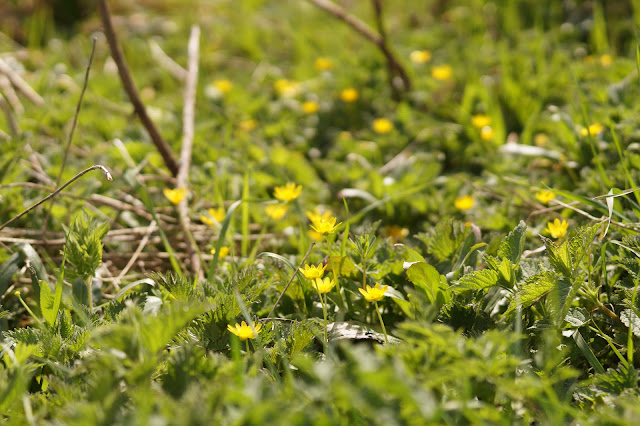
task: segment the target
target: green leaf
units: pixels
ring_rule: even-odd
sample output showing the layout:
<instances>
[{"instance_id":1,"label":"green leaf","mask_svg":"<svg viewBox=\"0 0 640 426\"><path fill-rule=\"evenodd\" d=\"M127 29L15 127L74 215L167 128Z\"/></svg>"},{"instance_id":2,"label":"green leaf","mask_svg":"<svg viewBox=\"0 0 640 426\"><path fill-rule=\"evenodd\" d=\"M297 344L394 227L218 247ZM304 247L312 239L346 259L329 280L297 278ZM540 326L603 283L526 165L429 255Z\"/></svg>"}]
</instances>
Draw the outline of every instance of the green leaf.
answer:
<instances>
[{"instance_id":1,"label":"green leaf","mask_svg":"<svg viewBox=\"0 0 640 426\"><path fill-rule=\"evenodd\" d=\"M573 307L569 309L569 310L564 320L574 327L581 327L589 321L589 315L588 311L584 308L580 307Z\"/></svg>"},{"instance_id":2,"label":"green leaf","mask_svg":"<svg viewBox=\"0 0 640 426\"><path fill-rule=\"evenodd\" d=\"M496 271L489 269L485 269L472 272L463 276L453 288L453 289L458 291L481 290L495 286L499 283L500 275Z\"/></svg>"},{"instance_id":3,"label":"green leaf","mask_svg":"<svg viewBox=\"0 0 640 426\"><path fill-rule=\"evenodd\" d=\"M524 308L528 308L539 300L553 289L558 278L557 275L552 272L543 272L529 277L518 289L513 297L507 310L504 315L508 315L516 309L518 302Z\"/></svg>"},{"instance_id":4,"label":"green leaf","mask_svg":"<svg viewBox=\"0 0 640 426\"><path fill-rule=\"evenodd\" d=\"M43 316L45 320L50 326L54 326L57 315L57 311L54 310L55 306L55 299L48 284L43 281L39 281L40 291L40 308Z\"/></svg>"},{"instance_id":5,"label":"green leaf","mask_svg":"<svg viewBox=\"0 0 640 426\"><path fill-rule=\"evenodd\" d=\"M575 340L576 344L587 360L597 373L604 374L605 370L583 337L578 329L576 329L572 336Z\"/></svg>"},{"instance_id":6,"label":"green leaf","mask_svg":"<svg viewBox=\"0 0 640 426\"><path fill-rule=\"evenodd\" d=\"M353 261L349 257L345 256L332 256L329 260L327 266L327 270L330 270L334 272L339 276L349 277L353 278L357 275L359 271L357 267Z\"/></svg>"},{"instance_id":7,"label":"green leaf","mask_svg":"<svg viewBox=\"0 0 640 426\"><path fill-rule=\"evenodd\" d=\"M627 326L631 330L634 335L640 337L640 319L633 310L629 309L624 309L620 314L620 319L623 324Z\"/></svg>"},{"instance_id":8,"label":"green leaf","mask_svg":"<svg viewBox=\"0 0 640 426\"><path fill-rule=\"evenodd\" d=\"M431 303L436 303L438 292L442 290L446 291L446 287L442 286L442 280L444 280L434 267L424 262L419 262L411 265L407 270L408 279L417 287L422 289L428 297Z\"/></svg>"},{"instance_id":9,"label":"green leaf","mask_svg":"<svg viewBox=\"0 0 640 426\"><path fill-rule=\"evenodd\" d=\"M567 239L559 245L547 238L541 237L547 249L549 262L553 266L554 270L568 278L572 277L573 271L573 267L570 252L569 242Z\"/></svg>"},{"instance_id":10,"label":"green leaf","mask_svg":"<svg viewBox=\"0 0 640 426\"><path fill-rule=\"evenodd\" d=\"M520 221L516 228L507 235L500 245L498 252L499 257L508 259L514 265L518 263L524 249L526 233L526 225L524 221Z\"/></svg>"}]
</instances>

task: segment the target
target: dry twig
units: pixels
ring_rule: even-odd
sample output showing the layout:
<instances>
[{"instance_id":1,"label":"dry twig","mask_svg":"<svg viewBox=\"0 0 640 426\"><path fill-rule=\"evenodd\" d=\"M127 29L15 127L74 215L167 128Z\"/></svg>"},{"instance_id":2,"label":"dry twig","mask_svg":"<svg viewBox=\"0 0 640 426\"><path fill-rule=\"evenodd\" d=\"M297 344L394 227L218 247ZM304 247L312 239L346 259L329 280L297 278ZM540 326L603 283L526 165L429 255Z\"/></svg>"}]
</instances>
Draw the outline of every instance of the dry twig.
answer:
<instances>
[{"instance_id":1,"label":"dry twig","mask_svg":"<svg viewBox=\"0 0 640 426\"><path fill-rule=\"evenodd\" d=\"M14 71L11 68L4 60L0 58L0 73L4 74L19 91L32 102L37 105L40 106L44 105L44 99L34 90Z\"/></svg>"}]
</instances>

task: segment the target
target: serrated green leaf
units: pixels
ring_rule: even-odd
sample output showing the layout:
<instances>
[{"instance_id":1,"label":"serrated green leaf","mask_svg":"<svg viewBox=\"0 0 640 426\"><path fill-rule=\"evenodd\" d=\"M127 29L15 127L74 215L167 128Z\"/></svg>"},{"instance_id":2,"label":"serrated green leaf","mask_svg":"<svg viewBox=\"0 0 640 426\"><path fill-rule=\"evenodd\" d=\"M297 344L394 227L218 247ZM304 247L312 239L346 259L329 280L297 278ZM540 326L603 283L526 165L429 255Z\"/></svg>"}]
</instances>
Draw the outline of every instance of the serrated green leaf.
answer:
<instances>
[{"instance_id":1,"label":"serrated green leaf","mask_svg":"<svg viewBox=\"0 0 640 426\"><path fill-rule=\"evenodd\" d=\"M498 267L498 272L500 273L502 280L504 280L507 285L510 285L515 275L514 266L508 258L503 258Z\"/></svg>"},{"instance_id":2,"label":"serrated green leaf","mask_svg":"<svg viewBox=\"0 0 640 426\"><path fill-rule=\"evenodd\" d=\"M526 225L524 221L520 221L516 228L507 235L500 245L498 252L498 256L502 258L506 258L514 264L518 263L524 249L526 230Z\"/></svg>"},{"instance_id":3,"label":"serrated green leaf","mask_svg":"<svg viewBox=\"0 0 640 426\"><path fill-rule=\"evenodd\" d=\"M463 276L453 288L454 289L460 291L477 290L481 290L495 286L498 284L500 277L499 273L490 269L484 269L482 270L476 271Z\"/></svg>"},{"instance_id":4,"label":"serrated green leaf","mask_svg":"<svg viewBox=\"0 0 640 426\"><path fill-rule=\"evenodd\" d=\"M570 252L569 241L565 240L559 245L547 238L541 237L547 249L549 261L555 271L570 279L573 273L573 269Z\"/></svg>"},{"instance_id":5,"label":"serrated green leaf","mask_svg":"<svg viewBox=\"0 0 640 426\"><path fill-rule=\"evenodd\" d=\"M331 256L328 262L327 266L327 270L331 270L339 276L349 277L353 277L357 275L359 271L354 262L347 256Z\"/></svg>"},{"instance_id":6,"label":"serrated green leaf","mask_svg":"<svg viewBox=\"0 0 640 426\"><path fill-rule=\"evenodd\" d=\"M624 325L631 329L632 333L636 336L640 337L640 319L633 310L629 309L624 309L620 314L620 319Z\"/></svg>"},{"instance_id":7,"label":"serrated green leaf","mask_svg":"<svg viewBox=\"0 0 640 426\"><path fill-rule=\"evenodd\" d=\"M589 321L589 315L586 309L579 307L573 307L569 309L569 310L564 320L574 327L581 327Z\"/></svg>"},{"instance_id":8,"label":"serrated green leaf","mask_svg":"<svg viewBox=\"0 0 640 426\"><path fill-rule=\"evenodd\" d=\"M511 300L508 308L504 315L508 315L516 309L518 303L525 309L531 306L551 291L554 287L558 277L553 272L544 272L532 276L523 283L518 289L516 293Z\"/></svg>"}]
</instances>

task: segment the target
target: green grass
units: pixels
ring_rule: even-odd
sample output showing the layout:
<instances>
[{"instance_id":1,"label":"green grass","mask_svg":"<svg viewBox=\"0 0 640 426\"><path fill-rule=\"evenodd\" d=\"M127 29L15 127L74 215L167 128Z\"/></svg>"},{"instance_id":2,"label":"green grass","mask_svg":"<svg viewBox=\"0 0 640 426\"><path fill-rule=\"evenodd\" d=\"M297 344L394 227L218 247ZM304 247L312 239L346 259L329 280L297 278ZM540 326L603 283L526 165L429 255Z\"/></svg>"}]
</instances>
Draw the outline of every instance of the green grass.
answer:
<instances>
[{"instance_id":1,"label":"green grass","mask_svg":"<svg viewBox=\"0 0 640 426\"><path fill-rule=\"evenodd\" d=\"M558 1L384 1L388 42L412 79L414 89L393 101L384 58L375 46L309 2L193 1L187 14L183 2L162 1L154 7L128 6L117 27L129 66L154 121L176 154L181 150L183 86L151 56L150 39L183 66L190 25L201 25L200 64L188 206L192 233L204 260L199 276L194 273L177 209L162 194L175 184L129 104L103 39L99 42L62 183L93 164L106 165L115 180L88 174L55 198L45 240L41 229L48 209L39 207L0 232L0 420L8 424L265 424L632 424L639 413L638 363L640 256L638 183L640 166L638 111L637 2L579 2L566 11ZM46 10L23 24L29 46L20 57L24 78L47 102L40 108L21 98L26 111L15 114L20 133L0 145L0 225L50 193L59 172L98 17L88 17L70 38L51 39ZM336 285L323 296L296 268L322 264ZM342 224L327 236L310 232L312 218L324 214ZM275 201L274 188L289 182L303 186L300 196L288 202ZM349 11L375 28L370 2L346 2ZM243 321L260 333L243 342L227 328ZM369 303L359 290L378 283L389 288L381 299ZM198 218L221 206L225 217L210 227ZM553 238L547 224L558 218L568 223L566 234ZM430 73L435 66L451 65L452 77L439 81ZM430 50L431 60L421 64L409 60L412 50ZM380 117L391 121L391 131L377 134L372 123ZM269 217L266 208L277 203L289 207L281 218ZM341 101L340 91L353 86L359 93L355 102ZM547 205L535 197L544 188L556 195ZM313 65L320 56L334 65L322 72ZM214 87L221 79L232 83L226 94ZM474 127L480 114L491 120L485 129ZM294 83L286 95L277 90L284 79ZM303 102L315 102L319 110L305 113ZM8 122L1 116L0 130L10 134ZM0 37L0 52L13 47ZM160 228L148 233L152 219Z\"/></svg>"}]
</instances>

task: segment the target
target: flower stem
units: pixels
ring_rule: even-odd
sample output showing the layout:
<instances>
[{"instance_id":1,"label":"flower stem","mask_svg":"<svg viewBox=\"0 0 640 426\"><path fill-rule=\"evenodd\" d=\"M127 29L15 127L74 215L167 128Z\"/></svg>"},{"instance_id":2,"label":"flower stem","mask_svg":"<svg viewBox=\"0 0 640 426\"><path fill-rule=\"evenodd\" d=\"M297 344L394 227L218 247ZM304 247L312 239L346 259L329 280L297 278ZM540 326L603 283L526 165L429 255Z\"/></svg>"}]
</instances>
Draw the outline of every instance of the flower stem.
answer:
<instances>
[{"instance_id":1,"label":"flower stem","mask_svg":"<svg viewBox=\"0 0 640 426\"><path fill-rule=\"evenodd\" d=\"M326 302L326 298L323 298L323 295L319 293L320 296L323 309L324 325L324 340L327 344L328 343L327 330L327 319Z\"/></svg>"},{"instance_id":2,"label":"flower stem","mask_svg":"<svg viewBox=\"0 0 640 426\"><path fill-rule=\"evenodd\" d=\"M378 301L374 302L376 311L382 328L384 334L385 340L385 344L388 344L388 339L386 330L377 302Z\"/></svg>"},{"instance_id":3,"label":"flower stem","mask_svg":"<svg viewBox=\"0 0 640 426\"><path fill-rule=\"evenodd\" d=\"M249 354L250 350L249 346L249 342L248 338L245 342L246 344L246 353Z\"/></svg>"},{"instance_id":4,"label":"flower stem","mask_svg":"<svg viewBox=\"0 0 640 426\"><path fill-rule=\"evenodd\" d=\"M93 314L92 292L92 277L88 277L86 282L88 293L88 300L90 313Z\"/></svg>"},{"instance_id":5,"label":"flower stem","mask_svg":"<svg viewBox=\"0 0 640 426\"><path fill-rule=\"evenodd\" d=\"M38 324L42 326L43 325L42 321L38 318L24 301L21 296L20 291L15 291L14 293L17 298L18 296L19 301L31 316Z\"/></svg>"}]
</instances>

